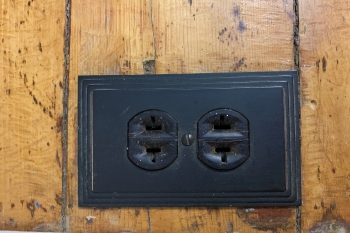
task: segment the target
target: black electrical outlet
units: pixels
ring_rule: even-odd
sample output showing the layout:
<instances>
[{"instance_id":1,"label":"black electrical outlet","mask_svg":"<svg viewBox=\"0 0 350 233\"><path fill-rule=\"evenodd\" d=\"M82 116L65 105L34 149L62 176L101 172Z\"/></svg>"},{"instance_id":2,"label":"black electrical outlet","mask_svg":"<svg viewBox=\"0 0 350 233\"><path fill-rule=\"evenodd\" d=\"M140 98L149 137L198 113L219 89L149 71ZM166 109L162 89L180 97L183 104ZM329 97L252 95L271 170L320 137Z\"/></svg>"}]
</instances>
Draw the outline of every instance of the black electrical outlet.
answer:
<instances>
[{"instance_id":1,"label":"black electrical outlet","mask_svg":"<svg viewBox=\"0 0 350 233\"><path fill-rule=\"evenodd\" d=\"M298 77L296 71L283 72L237 73L207 74L110 76L79 76L79 206L109 207L118 206L283 206L300 205L301 201L300 188L300 161L298 83Z\"/></svg>"}]
</instances>

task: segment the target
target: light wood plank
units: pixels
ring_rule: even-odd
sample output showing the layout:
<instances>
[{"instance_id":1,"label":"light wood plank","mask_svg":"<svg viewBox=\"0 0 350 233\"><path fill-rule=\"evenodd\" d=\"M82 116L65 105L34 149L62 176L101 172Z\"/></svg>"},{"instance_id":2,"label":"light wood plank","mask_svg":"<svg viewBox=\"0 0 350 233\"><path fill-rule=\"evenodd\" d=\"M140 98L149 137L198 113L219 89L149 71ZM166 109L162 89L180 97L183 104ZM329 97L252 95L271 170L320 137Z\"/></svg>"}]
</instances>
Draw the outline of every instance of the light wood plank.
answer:
<instances>
[{"instance_id":1,"label":"light wood plank","mask_svg":"<svg viewBox=\"0 0 350 233\"><path fill-rule=\"evenodd\" d=\"M73 232L148 232L148 211L144 208L99 209L91 208L78 208L77 183L78 179L77 160L77 76L93 74L143 74L143 69L142 65L143 61L154 57L153 40L150 17L150 8L149 1L144 0L134 1L115 1L105 0L97 2L93 0L73 0L72 5L72 22L70 74L69 121L69 137L68 184L68 204L67 215L70 223L67 229Z\"/></svg>"},{"instance_id":2,"label":"light wood plank","mask_svg":"<svg viewBox=\"0 0 350 233\"><path fill-rule=\"evenodd\" d=\"M337 1L328 1L324 0L316 1L300 1L300 24L301 86L302 148L303 192L302 227L304 232L350 232L350 159L349 155L350 125L349 115L350 91L349 79L350 63L350 25L349 2L345 0Z\"/></svg>"},{"instance_id":3,"label":"light wood plank","mask_svg":"<svg viewBox=\"0 0 350 233\"><path fill-rule=\"evenodd\" d=\"M153 15L156 50L156 61L157 73L194 73L217 72L252 71L277 70L293 70L293 23L294 17L292 0L282 1L248 1L244 0L234 1L186 1L169 0L165 2L160 0L153 0Z\"/></svg>"},{"instance_id":4,"label":"light wood plank","mask_svg":"<svg viewBox=\"0 0 350 233\"><path fill-rule=\"evenodd\" d=\"M1 78L0 87L0 117L1 121L0 130L0 229L13 230L61 231L61 207L56 200L62 196L61 157L61 133L62 95L63 59L64 1L12 0L0 0L0 74Z\"/></svg>"}]
</instances>

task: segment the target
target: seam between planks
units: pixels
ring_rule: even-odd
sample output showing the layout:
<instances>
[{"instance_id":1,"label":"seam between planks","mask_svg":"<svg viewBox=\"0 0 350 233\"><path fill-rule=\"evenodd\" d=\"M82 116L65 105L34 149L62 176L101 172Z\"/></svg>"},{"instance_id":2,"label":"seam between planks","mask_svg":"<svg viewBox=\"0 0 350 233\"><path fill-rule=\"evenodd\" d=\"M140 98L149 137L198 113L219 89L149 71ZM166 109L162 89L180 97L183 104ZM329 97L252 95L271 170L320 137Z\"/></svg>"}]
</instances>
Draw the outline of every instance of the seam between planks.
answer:
<instances>
[{"instance_id":1,"label":"seam between planks","mask_svg":"<svg viewBox=\"0 0 350 233\"><path fill-rule=\"evenodd\" d=\"M69 87L69 78L70 56L70 47L71 25L71 0L65 0L65 17L64 40L64 65L63 88L63 98L62 102L63 106L62 123L62 135L61 133L62 141L62 201L62 208L61 212L62 216L62 231L65 232L67 231L66 211L67 201L67 168L68 146L68 109Z\"/></svg>"},{"instance_id":2,"label":"seam between planks","mask_svg":"<svg viewBox=\"0 0 350 233\"><path fill-rule=\"evenodd\" d=\"M293 29L294 39L293 47L294 63L294 69L298 71L298 74L300 70L299 59L300 54L299 47L300 42L299 25L299 5L298 1L300 0L294 0L294 25Z\"/></svg>"},{"instance_id":3,"label":"seam between planks","mask_svg":"<svg viewBox=\"0 0 350 233\"><path fill-rule=\"evenodd\" d=\"M153 44L154 60L156 60L156 39L154 31L153 13L153 4L152 0L150 0L150 16L151 26L153 38Z\"/></svg>"},{"instance_id":4,"label":"seam between planks","mask_svg":"<svg viewBox=\"0 0 350 233\"><path fill-rule=\"evenodd\" d=\"M300 44L300 40L299 21L299 0L294 0L294 5L293 3L294 11L294 16L295 18L293 30L294 36L293 50L294 60L294 69L297 70L297 71L300 76L300 50L299 48ZM296 222L296 233L301 233L301 206L300 206L296 208L296 218L295 216ZM299 85L299 94L300 92L300 83ZM299 120L301 126L301 122L299 118Z\"/></svg>"}]
</instances>

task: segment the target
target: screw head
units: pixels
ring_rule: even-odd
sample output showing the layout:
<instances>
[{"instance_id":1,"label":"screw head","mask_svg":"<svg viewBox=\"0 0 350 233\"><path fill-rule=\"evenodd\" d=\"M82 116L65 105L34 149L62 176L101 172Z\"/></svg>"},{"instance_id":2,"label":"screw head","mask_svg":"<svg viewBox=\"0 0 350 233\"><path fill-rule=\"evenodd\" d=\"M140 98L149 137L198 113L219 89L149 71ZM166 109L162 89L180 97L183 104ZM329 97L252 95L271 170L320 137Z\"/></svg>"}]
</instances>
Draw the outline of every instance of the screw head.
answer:
<instances>
[{"instance_id":1,"label":"screw head","mask_svg":"<svg viewBox=\"0 0 350 233\"><path fill-rule=\"evenodd\" d=\"M182 141L183 145L188 146L192 145L194 141L194 138L192 134L187 133L182 136Z\"/></svg>"}]
</instances>

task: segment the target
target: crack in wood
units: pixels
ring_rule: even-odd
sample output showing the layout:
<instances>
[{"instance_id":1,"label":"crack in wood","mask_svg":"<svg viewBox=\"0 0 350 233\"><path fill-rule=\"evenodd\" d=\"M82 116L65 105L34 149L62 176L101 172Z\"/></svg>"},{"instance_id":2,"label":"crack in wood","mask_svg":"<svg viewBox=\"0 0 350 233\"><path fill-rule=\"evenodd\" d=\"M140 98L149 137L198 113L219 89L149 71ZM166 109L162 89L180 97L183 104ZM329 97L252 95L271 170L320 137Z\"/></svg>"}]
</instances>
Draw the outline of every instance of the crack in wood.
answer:
<instances>
[{"instance_id":1,"label":"crack in wood","mask_svg":"<svg viewBox=\"0 0 350 233\"><path fill-rule=\"evenodd\" d=\"M156 39L154 31L153 13L153 4L152 0L150 0L150 16L151 26L153 38L153 48L154 56L154 60L156 60Z\"/></svg>"},{"instance_id":2,"label":"crack in wood","mask_svg":"<svg viewBox=\"0 0 350 233\"><path fill-rule=\"evenodd\" d=\"M66 212L67 196L67 168L68 146L68 109L69 87L69 77L70 55L70 47L71 25L71 0L66 0L65 5L65 17L64 40L64 66L63 89L63 98L62 102L63 106L61 138L62 142L62 208L61 212L62 216L62 232L66 232L67 230Z\"/></svg>"},{"instance_id":3,"label":"crack in wood","mask_svg":"<svg viewBox=\"0 0 350 233\"><path fill-rule=\"evenodd\" d=\"M147 206L147 210L148 224L148 233L152 233L152 224L150 214L149 208Z\"/></svg>"}]
</instances>

